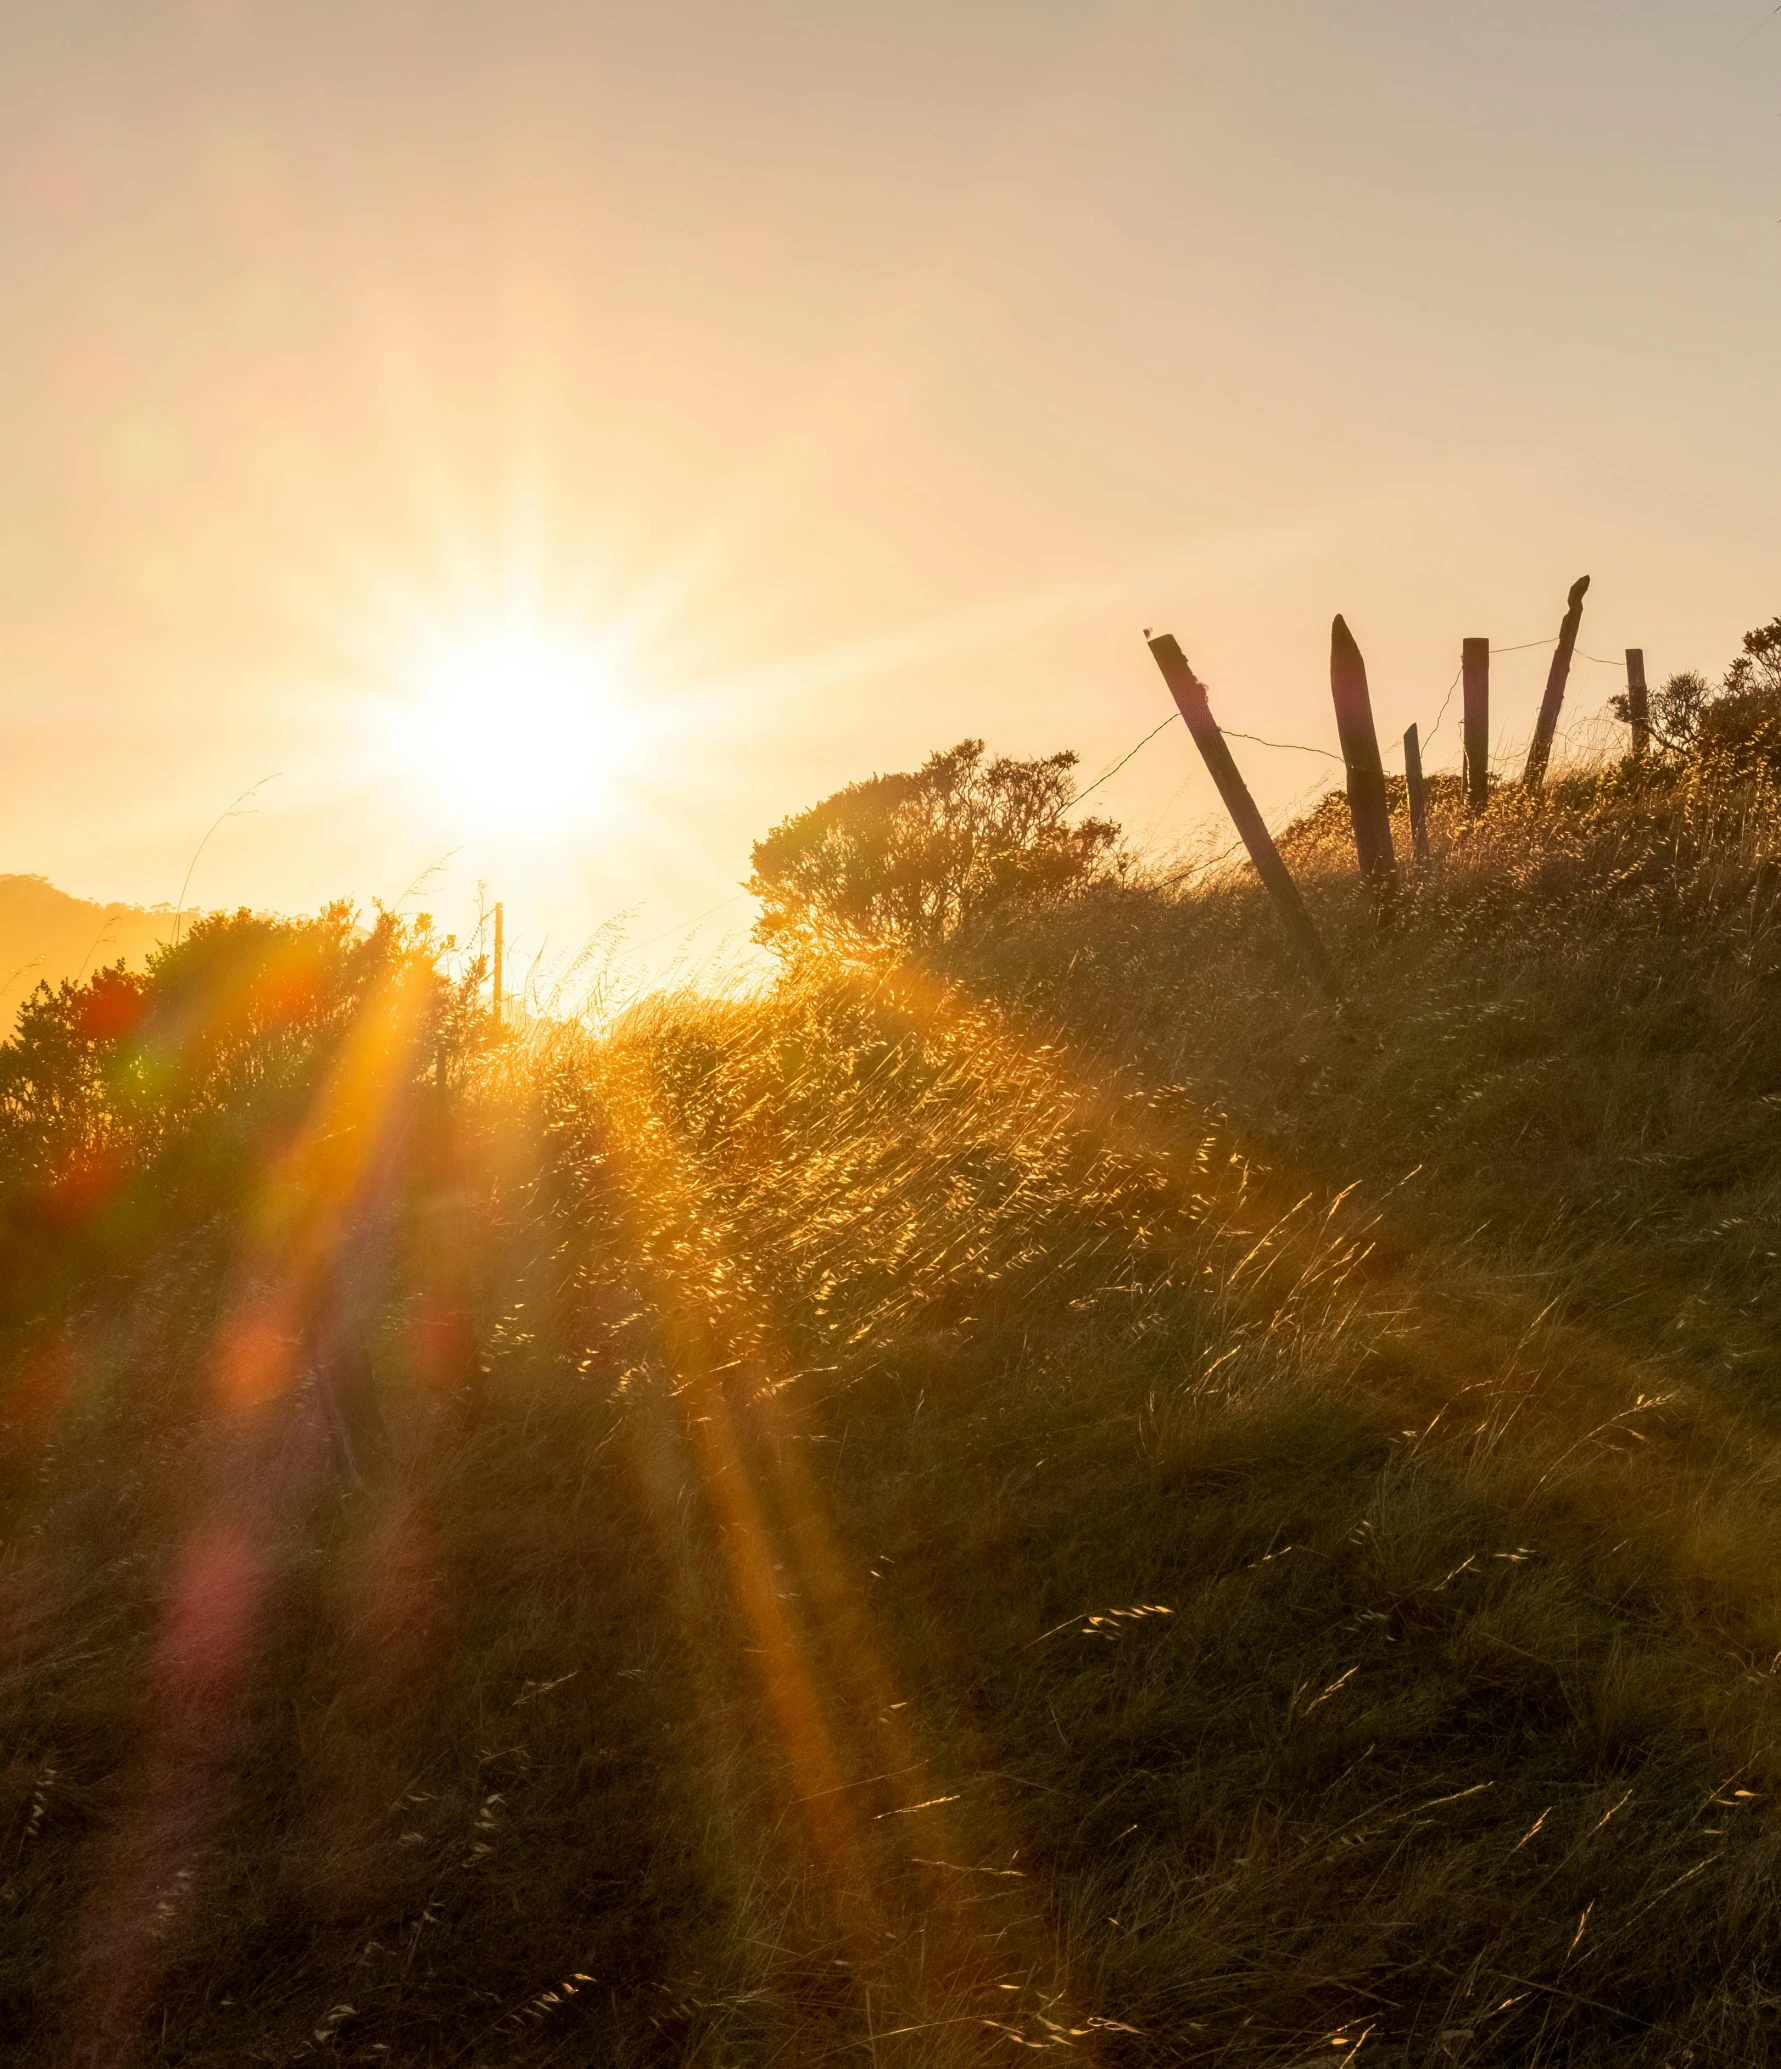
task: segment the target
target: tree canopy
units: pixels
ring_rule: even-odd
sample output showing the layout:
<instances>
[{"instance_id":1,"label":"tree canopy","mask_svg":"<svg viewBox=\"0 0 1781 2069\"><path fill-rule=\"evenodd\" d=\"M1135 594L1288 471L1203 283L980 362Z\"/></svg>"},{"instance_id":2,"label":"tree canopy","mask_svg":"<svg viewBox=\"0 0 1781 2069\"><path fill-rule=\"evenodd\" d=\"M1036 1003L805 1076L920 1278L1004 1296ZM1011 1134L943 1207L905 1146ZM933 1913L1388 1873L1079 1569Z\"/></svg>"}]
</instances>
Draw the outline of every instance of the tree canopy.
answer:
<instances>
[{"instance_id":1,"label":"tree canopy","mask_svg":"<svg viewBox=\"0 0 1781 2069\"><path fill-rule=\"evenodd\" d=\"M1075 797L1073 752L1032 759L986 758L984 741L969 738L933 755L916 771L878 775L847 787L781 823L754 845L748 889L763 903L754 937L783 954L884 942L913 951L931 951L1013 909L1058 901L1119 869L1119 828L1108 819L1066 819Z\"/></svg>"}]
</instances>

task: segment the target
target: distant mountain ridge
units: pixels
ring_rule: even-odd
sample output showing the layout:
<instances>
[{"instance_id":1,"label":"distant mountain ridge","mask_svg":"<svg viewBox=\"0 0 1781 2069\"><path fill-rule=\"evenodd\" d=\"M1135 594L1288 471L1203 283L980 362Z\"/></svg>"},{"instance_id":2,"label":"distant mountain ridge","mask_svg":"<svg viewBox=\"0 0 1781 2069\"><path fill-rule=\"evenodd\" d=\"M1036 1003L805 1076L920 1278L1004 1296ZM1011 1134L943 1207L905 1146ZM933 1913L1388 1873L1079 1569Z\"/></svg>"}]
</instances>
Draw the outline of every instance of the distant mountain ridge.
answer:
<instances>
[{"instance_id":1,"label":"distant mountain ridge","mask_svg":"<svg viewBox=\"0 0 1781 2069\"><path fill-rule=\"evenodd\" d=\"M171 937L176 919L175 908L165 904L147 908L119 902L102 904L63 892L39 875L0 875L0 1039L10 1035L18 1009L42 980L54 985L121 960L139 967L156 947Z\"/></svg>"}]
</instances>

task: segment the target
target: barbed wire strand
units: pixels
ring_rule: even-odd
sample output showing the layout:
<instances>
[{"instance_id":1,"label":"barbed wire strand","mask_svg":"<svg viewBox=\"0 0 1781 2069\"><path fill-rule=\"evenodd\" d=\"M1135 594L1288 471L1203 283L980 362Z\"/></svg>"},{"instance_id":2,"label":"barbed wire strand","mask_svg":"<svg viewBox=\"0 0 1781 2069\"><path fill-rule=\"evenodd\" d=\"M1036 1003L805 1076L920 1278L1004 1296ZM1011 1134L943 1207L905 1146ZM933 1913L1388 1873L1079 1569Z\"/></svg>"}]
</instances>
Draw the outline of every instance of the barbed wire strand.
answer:
<instances>
[{"instance_id":1,"label":"barbed wire strand","mask_svg":"<svg viewBox=\"0 0 1781 2069\"><path fill-rule=\"evenodd\" d=\"M717 904L638 943L630 944L628 952L635 953L668 938L672 935L683 932L751 895L745 888L737 892Z\"/></svg>"},{"instance_id":2,"label":"barbed wire strand","mask_svg":"<svg viewBox=\"0 0 1781 2069\"><path fill-rule=\"evenodd\" d=\"M1342 760L1340 754L1302 743L1270 741L1254 735L1226 728L1222 729L1226 737L1241 739L1279 750L1315 754L1331 760Z\"/></svg>"},{"instance_id":3,"label":"barbed wire strand","mask_svg":"<svg viewBox=\"0 0 1781 2069\"><path fill-rule=\"evenodd\" d=\"M1425 748L1434 738L1445 718L1452 701L1453 695L1460 682L1463 669L1463 662L1449 686L1436 719L1425 737L1419 734L1419 748Z\"/></svg>"},{"instance_id":4,"label":"barbed wire strand","mask_svg":"<svg viewBox=\"0 0 1781 2069\"><path fill-rule=\"evenodd\" d=\"M1131 761L1141 750L1180 719L1180 712L1173 712L1088 785L1074 796L1072 803L1078 803L1109 780Z\"/></svg>"},{"instance_id":5,"label":"barbed wire strand","mask_svg":"<svg viewBox=\"0 0 1781 2069\"><path fill-rule=\"evenodd\" d=\"M1219 854L1205 861L1194 863L1162 880L1158 888L1167 889L1197 873L1206 873L1232 857L1245 844L1240 837Z\"/></svg>"}]
</instances>

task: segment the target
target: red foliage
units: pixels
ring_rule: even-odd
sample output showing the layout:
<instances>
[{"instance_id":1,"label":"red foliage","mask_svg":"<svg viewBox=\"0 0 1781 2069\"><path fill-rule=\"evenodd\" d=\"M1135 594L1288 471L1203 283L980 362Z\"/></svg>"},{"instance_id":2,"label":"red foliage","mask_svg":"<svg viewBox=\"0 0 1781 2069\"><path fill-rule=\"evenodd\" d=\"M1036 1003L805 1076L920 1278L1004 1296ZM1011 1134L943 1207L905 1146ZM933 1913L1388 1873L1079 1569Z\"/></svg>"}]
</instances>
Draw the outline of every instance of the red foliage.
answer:
<instances>
[{"instance_id":1,"label":"red foliage","mask_svg":"<svg viewBox=\"0 0 1781 2069\"><path fill-rule=\"evenodd\" d=\"M77 1013L78 1035L92 1044L115 1042L135 1032L146 1014L148 993L146 982L121 970L106 970L95 977L81 996Z\"/></svg>"}]
</instances>

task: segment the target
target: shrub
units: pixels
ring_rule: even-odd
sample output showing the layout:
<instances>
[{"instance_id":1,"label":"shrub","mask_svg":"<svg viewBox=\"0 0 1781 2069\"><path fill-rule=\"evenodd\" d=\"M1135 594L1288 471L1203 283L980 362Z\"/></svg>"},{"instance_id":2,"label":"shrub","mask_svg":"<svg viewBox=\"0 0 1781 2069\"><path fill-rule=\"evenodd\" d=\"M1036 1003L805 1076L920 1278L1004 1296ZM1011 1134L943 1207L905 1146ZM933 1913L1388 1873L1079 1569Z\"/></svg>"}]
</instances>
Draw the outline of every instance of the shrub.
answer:
<instances>
[{"instance_id":1,"label":"shrub","mask_svg":"<svg viewBox=\"0 0 1781 2069\"><path fill-rule=\"evenodd\" d=\"M385 1096L433 1071L442 1046L459 1051L477 1039L474 975L450 981L437 963L445 946L426 923L381 913L367 930L341 902L311 920L291 921L242 911L201 919L181 941L158 950L145 973L109 967L83 983L42 984L21 1009L15 1038L0 1051L0 1310L12 1299L50 1307L49 1288L77 1286L90 1272L129 1264L172 1233L237 1207L243 1186L266 1169L312 1108L317 1092L350 1042L362 1073L373 1048ZM341 1128L370 1128L382 1117L342 1104Z\"/></svg>"},{"instance_id":2,"label":"shrub","mask_svg":"<svg viewBox=\"0 0 1781 2069\"><path fill-rule=\"evenodd\" d=\"M1009 913L1051 905L1118 870L1119 828L1105 819L1065 820L1074 796L1072 752L1029 761L1000 757L985 763L983 741L969 739L930 756L918 771L881 775L855 783L782 822L753 847L749 890L763 902L755 938L788 956L814 946L854 947L879 941L918 951L934 949Z\"/></svg>"},{"instance_id":3,"label":"shrub","mask_svg":"<svg viewBox=\"0 0 1781 2069\"><path fill-rule=\"evenodd\" d=\"M1742 651L1729 665L1720 684L1715 685L1696 669L1672 673L1650 697L1649 716L1652 733L1659 745L1678 754L1708 742L1748 760L1774 759L1777 745L1775 720L1781 717L1781 616L1743 635ZM1619 693L1610 700L1611 710L1623 723L1631 720L1628 694Z\"/></svg>"}]
</instances>

